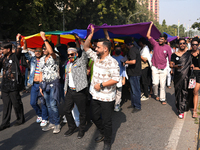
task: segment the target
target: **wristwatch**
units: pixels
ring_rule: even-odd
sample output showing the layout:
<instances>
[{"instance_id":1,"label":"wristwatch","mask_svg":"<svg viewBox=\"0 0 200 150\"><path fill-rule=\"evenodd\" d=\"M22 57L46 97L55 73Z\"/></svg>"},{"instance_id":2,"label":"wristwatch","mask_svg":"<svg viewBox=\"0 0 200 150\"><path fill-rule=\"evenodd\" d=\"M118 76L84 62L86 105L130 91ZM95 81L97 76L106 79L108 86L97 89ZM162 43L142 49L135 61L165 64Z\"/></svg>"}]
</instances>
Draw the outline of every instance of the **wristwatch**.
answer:
<instances>
[{"instance_id":1,"label":"wristwatch","mask_svg":"<svg viewBox=\"0 0 200 150\"><path fill-rule=\"evenodd\" d=\"M48 42L47 38L46 40L45 38L44 42L47 41Z\"/></svg>"},{"instance_id":2,"label":"wristwatch","mask_svg":"<svg viewBox=\"0 0 200 150\"><path fill-rule=\"evenodd\" d=\"M101 82L100 87L101 89L105 87L103 86Z\"/></svg>"}]
</instances>

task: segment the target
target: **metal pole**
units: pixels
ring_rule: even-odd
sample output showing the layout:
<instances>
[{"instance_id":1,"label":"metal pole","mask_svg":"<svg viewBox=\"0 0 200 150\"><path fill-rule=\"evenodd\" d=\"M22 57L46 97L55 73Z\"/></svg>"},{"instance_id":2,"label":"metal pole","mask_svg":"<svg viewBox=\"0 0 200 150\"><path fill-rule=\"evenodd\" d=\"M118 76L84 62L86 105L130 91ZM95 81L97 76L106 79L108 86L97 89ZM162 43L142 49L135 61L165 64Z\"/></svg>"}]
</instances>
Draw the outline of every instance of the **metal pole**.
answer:
<instances>
[{"instance_id":1,"label":"metal pole","mask_svg":"<svg viewBox=\"0 0 200 150\"><path fill-rule=\"evenodd\" d=\"M178 26L178 38L179 36L179 24Z\"/></svg>"},{"instance_id":2,"label":"metal pole","mask_svg":"<svg viewBox=\"0 0 200 150\"><path fill-rule=\"evenodd\" d=\"M65 31L65 25L64 12L64 2L62 2L62 6L63 10L62 8L63 14L63 31Z\"/></svg>"}]
</instances>

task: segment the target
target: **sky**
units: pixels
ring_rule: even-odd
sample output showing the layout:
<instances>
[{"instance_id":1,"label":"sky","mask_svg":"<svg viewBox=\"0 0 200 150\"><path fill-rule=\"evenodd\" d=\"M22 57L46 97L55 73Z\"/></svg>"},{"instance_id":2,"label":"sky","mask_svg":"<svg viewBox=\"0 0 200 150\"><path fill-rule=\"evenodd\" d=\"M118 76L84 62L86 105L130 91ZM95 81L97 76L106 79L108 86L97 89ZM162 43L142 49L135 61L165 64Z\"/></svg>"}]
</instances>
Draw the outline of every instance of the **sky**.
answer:
<instances>
[{"instance_id":1,"label":"sky","mask_svg":"<svg viewBox=\"0 0 200 150\"><path fill-rule=\"evenodd\" d=\"M178 20L179 20L181 25L182 23L187 28L195 22L200 22L200 19L198 20L196 19L200 18L200 5L200 0L159 0L159 4L160 10L159 8L160 17L159 21L161 25L164 19L166 20L166 24L169 25L178 24Z\"/></svg>"}]
</instances>

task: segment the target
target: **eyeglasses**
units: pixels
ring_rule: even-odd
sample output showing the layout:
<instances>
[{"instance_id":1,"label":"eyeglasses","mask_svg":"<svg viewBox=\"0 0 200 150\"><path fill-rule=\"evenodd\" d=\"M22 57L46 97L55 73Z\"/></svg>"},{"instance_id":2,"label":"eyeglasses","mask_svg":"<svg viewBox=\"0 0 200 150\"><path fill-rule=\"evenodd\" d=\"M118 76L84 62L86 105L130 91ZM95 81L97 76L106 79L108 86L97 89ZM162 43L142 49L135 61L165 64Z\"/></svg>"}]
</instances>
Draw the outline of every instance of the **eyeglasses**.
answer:
<instances>
[{"instance_id":1,"label":"eyeglasses","mask_svg":"<svg viewBox=\"0 0 200 150\"><path fill-rule=\"evenodd\" d=\"M200 44L192 44L192 46L198 46Z\"/></svg>"},{"instance_id":2,"label":"eyeglasses","mask_svg":"<svg viewBox=\"0 0 200 150\"><path fill-rule=\"evenodd\" d=\"M75 53L70 53L72 54L68 54L68 57L72 56L73 58L75 55Z\"/></svg>"},{"instance_id":3,"label":"eyeglasses","mask_svg":"<svg viewBox=\"0 0 200 150\"><path fill-rule=\"evenodd\" d=\"M37 50L34 52L43 52L41 50Z\"/></svg>"},{"instance_id":4,"label":"eyeglasses","mask_svg":"<svg viewBox=\"0 0 200 150\"><path fill-rule=\"evenodd\" d=\"M179 45L185 45L187 43L183 42L185 43L179 43Z\"/></svg>"}]
</instances>

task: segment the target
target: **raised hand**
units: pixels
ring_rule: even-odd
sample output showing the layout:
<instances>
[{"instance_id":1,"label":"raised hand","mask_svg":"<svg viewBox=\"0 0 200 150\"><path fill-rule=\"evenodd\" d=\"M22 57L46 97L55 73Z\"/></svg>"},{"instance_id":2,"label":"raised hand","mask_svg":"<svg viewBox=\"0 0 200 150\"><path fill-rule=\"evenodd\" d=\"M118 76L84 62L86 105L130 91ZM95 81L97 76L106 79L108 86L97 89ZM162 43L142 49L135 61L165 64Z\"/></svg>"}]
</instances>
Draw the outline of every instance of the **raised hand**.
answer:
<instances>
[{"instance_id":1,"label":"raised hand","mask_svg":"<svg viewBox=\"0 0 200 150\"><path fill-rule=\"evenodd\" d=\"M19 41L21 36L21 34L19 32L16 37L16 41Z\"/></svg>"},{"instance_id":2,"label":"raised hand","mask_svg":"<svg viewBox=\"0 0 200 150\"><path fill-rule=\"evenodd\" d=\"M41 38L44 40L46 40L45 33L46 32L40 31Z\"/></svg>"},{"instance_id":3,"label":"raised hand","mask_svg":"<svg viewBox=\"0 0 200 150\"><path fill-rule=\"evenodd\" d=\"M91 24L90 29L91 27L91 34L94 34L94 28Z\"/></svg>"}]
</instances>

